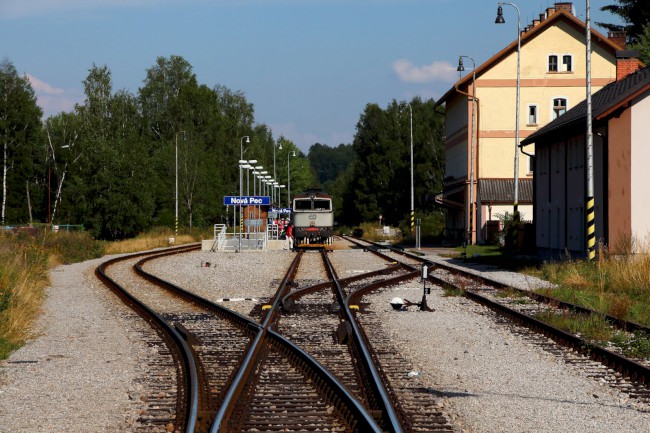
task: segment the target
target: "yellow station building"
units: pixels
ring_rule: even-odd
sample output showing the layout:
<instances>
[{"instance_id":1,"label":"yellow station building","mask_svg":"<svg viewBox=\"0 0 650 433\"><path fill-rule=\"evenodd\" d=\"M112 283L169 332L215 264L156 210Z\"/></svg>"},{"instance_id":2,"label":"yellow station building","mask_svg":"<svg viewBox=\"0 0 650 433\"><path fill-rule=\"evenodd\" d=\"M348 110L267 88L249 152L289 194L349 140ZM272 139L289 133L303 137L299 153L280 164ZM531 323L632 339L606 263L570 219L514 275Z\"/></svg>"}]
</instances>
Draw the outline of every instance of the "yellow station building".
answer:
<instances>
[{"instance_id":1,"label":"yellow station building","mask_svg":"<svg viewBox=\"0 0 650 433\"><path fill-rule=\"evenodd\" d=\"M482 243L490 240L496 234L501 216L508 212L512 215L514 200L514 176L516 140L516 108L518 40L515 26L515 40L471 72L471 63L464 59L464 64L469 72L440 98L438 105L445 104L446 118L446 168L443 193L436 196L436 201L448 209L446 231L449 239ZM574 15L572 2L561 2L551 7L520 32L520 74L519 141L586 99L586 25ZM591 80L593 93L616 79L617 51L625 48L625 34L613 32L606 37L592 28ZM518 188L519 211L522 220L533 220L533 194L532 181L534 164L530 156L519 151ZM505 26L516 24L517 16L504 8ZM529 155L534 154L534 145L524 148Z\"/></svg>"}]
</instances>

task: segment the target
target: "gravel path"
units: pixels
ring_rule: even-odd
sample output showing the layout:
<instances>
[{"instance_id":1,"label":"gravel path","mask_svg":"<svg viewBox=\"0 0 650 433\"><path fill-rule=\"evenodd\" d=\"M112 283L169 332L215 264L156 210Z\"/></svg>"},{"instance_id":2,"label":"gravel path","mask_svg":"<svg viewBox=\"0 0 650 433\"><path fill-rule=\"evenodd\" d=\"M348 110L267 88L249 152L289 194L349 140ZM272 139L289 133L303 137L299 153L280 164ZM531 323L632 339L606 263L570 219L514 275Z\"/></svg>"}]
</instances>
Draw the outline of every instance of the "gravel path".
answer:
<instances>
[{"instance_id":1,"label":"gravel path","mask_svg":"<svg viewBox=\"0 0 650 433\"><path fill-rule=\"evenodd\" d=\"M636 409L620 395L606 386L585 377L577 368L564 365L556 357L512 334L507 327L494 321L490 312L462 298L442 297L435 287L427 299L436 312L423 314L415 309L397 312L389 304L389 300L396 296L416 301L422 297L422 284L409 283L363 298L372 302L371 310L382 317L384 332L390 333L420 374L416 379L446 397L445 412L453 414L453 422L460 432L640 432L649 430L650 413ZM137 404L129 397L137 394L141 362L147 352L139 336L142 330L126 309L91 273L100 261L58 267L52 273L52 284L38 324L40 335L0 364L0 432L101 432L132 431ZM232 299L225 306L247 315L256 302L244 298L268 299L275 290L294 254L285 251L237 254L197 252L166 259L148 266L152 271L212 300ZM358 250L336 250L330 254L341 278L386 266L371 254ZM116 370L109 367L119 361L121 366Z\"/></svg>"},{"instance_id":2,"label":"gravel path","mask_svg":"<svg viewBox=\"0 0 650 433\"><path fill-rule=\"evenodd\" d=\"M125 431L132 417L129 393L138 374L137 353L143 350L133 329L133 323L126 318L128 311L92 274L101 259L78 264L58 266L51 273L52 286L48 289L41 316L36 326L38 336L12 355L8 360L0 363L0 432L108 432ZM120 368L113 368L118 363Z\"/></svg>"}]
</instances>

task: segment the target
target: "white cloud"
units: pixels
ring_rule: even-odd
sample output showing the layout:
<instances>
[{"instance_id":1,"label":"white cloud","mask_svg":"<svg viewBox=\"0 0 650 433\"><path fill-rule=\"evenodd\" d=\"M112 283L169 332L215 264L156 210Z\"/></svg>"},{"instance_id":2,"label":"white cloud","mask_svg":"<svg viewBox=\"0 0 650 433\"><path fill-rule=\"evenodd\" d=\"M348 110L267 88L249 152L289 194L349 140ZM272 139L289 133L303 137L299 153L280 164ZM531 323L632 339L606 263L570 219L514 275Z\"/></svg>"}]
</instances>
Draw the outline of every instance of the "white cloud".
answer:
<instances>
[{"instance_id":1,"label":"white cloud","mask_svg":"<svg viewBox=\"0 0 650 433\"><path fill-rule=\"evenodd\" d=\"M64 90L59 88L54 87L27 73L26 75L33 89L39 94L60 95L64 93Z\"/></svg>"},{"instance_id":2,"label":"white cloud","mask_svg":"<svg viewBox=\"0 0 650 433\"><path fill-rule=\"evenodd\" d=\"M76 89L64 89L53 86L31 75L27 74L26 75L37 96L37 103L43 110L44 118L57 114L63 111L68 112L73 111L75 103L80 103L83 99L83 95L81 91Z\"/></svg>"},{"instance_id":3,"label":"white cloud","mask_svg":"<svg viewBox=\"0 0 650 433\"><path fill-rule=\"evenodd\" d=\"M434 61L429 65L417 66L405 58L394 61L392 66L400 81L411 83L422 83L436 81L454 81L456 78L456 68L449 63L444 61Z\"/></svg>"}]
</instances>

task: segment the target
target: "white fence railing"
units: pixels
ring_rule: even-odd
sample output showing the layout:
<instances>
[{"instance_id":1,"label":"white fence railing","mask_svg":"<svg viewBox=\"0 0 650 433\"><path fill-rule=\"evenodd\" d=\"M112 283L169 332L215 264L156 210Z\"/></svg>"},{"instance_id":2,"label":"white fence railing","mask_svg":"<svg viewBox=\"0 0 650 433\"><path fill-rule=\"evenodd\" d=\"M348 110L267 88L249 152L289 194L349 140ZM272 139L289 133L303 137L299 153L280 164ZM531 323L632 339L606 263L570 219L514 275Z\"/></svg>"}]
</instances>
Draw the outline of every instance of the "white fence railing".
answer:
<instances>
[{"instance_id":1,"label":"white fence railing","mask_svg":"<svg viewBox=\"0 0 650 433\"><path fill-rule=\"evenodd\" d=\"M227 226L224 224L214 224L214 244L210 251L222 251L225 249L227 242Z\"/></svg>"}]
</instances>

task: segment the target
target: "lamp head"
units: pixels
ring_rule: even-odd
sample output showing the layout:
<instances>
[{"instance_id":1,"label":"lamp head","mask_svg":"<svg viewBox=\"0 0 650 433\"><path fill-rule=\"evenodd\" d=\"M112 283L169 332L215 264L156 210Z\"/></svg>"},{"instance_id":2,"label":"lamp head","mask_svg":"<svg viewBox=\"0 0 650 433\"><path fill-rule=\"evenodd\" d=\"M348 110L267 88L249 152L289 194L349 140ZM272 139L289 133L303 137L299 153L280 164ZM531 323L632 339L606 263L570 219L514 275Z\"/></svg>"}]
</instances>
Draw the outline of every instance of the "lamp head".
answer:
<instances>
[{"instance_id":1,"label":"lamp head","mask_svg":"<svg viewBox=\"0 0 650 433\"><path fill-rule=\"evenodd\" d=\"M250 143L250 139L249 136L245 136L242 138L245 138L245 142L248 143Z\"/></svg>"},{"instance_id":2,"label":"lamp head","mask_svg":"<svg viewBox=\"0 0 650 433\"><path fill-rule=\"evenodd\" d=\"M462 57L459 57L458 65L457 70L458 71L460 72L465 71L465 70Z\"/></svg>"},{"instance_id":3,"label":"lamp head","mask_svg":"<svg viewBox=\"0 0 650 433\"><path fill-rule=\"evenodd\" d=\"M496 24L501 24L505 23L505 20L503 16L502 6L500 5L498 6L497 17L495 21Z\"/></svg>"}]
</instances>

